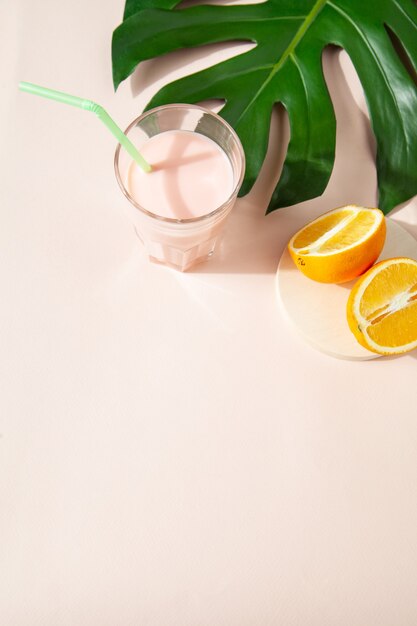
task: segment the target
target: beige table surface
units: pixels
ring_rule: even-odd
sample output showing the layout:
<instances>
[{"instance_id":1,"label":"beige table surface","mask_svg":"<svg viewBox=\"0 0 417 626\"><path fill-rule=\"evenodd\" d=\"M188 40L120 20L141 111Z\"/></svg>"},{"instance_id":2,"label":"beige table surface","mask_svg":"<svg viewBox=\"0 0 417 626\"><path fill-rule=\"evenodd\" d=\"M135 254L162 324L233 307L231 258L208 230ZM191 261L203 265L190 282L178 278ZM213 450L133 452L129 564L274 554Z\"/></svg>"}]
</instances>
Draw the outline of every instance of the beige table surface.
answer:
<instances>
[{"instance_id":1,"label":"beige table surface","mask_svg":"<svg viewBox=\"0 0 417 626\"><path fill-rule=\"evenodd\" d=\"M339 120L337 160L330 184L323 197L264 217L267 198L280 169L288 133L283 116L274 116L272 146L264 169L252 193L240 201L228 223L222 244L211 262L185 275L149 263L122 209L123 200L113 176L114 140L90 114L17 92L17 82L25 79L99 101L125 128L158 87L171 78L237 52L238 45L212 46L148 62L114 94L111 79L110 45L112 31L121 19L124 1L72 0L1 0L0 15L1 264L0 355L0 624L9 626L414 626L417 622L417 354L363 362L340 361L315 351L293 332L277 305L273 284L279 259L288 237L309 218L344 203L376 204L376 181L371 140L362 95L346 55L334 52L325 54L325 69ZM417 199L393 211L393 218L417 236Z\"/></svg>"}]
</instances>

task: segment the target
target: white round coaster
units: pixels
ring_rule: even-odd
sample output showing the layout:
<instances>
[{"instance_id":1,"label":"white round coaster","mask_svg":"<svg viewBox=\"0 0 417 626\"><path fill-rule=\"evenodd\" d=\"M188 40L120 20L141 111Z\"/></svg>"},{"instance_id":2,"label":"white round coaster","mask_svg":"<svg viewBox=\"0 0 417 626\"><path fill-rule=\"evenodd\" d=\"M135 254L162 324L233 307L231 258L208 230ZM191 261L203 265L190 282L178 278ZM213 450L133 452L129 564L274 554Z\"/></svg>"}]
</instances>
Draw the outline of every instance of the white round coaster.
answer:
<instances>
[{"instance_id":1,"label":"white round coaster","mask_svg":"<svg viewBox=\"0 0 417 626\"><path fill-rule=\"evenodd\" d=\"M305 340L318 350L337 358L352 360L364 360L376 358L380 356L365 349L358 343L348 327L346 316L346 306L348 297L355 280L340 285L319 283L304 276L295 266L286 248L281 257L276 276L276 284L278 296L285 314ZM417 259L417 240L395 221L386 217L387 233L385 245L378 260L400 256L410 257Z\"/></svg>"}]
</instances>

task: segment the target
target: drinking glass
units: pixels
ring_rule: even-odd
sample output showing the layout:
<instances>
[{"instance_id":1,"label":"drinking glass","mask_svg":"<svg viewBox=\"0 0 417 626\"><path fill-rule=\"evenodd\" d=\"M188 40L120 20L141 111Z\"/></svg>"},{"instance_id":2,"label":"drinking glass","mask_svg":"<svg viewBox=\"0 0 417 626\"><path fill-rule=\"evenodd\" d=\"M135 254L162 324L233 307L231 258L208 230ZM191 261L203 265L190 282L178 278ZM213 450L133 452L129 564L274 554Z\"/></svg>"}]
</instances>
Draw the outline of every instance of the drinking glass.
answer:
<instances>
[{"instance_id":1,"label":"drinking glass","mask_svg":"<svg viewBox=\"0 0 417 626\"><path fill-rule=\"evenodd\" d=\"M234 204L243 180L245 165L245 156L240 140L230 125L217 114L197 105L179 104L171 104L149 110L142 114L129 125L125 133L140 152L144 143L157 134L174 130L183 130L201 134L216 142L228 158L233 172L233 190L223 203L208 214L197 217L179 219L157 215L138 203L130 193L126 183L131 157L118 145L116 149L114 163L116 178L121 189L128 201L126 208L130 217L151 261L161 263L184 272L196 264L208 259L213 253L225 222Z\"/></svg>"}]
</instances>

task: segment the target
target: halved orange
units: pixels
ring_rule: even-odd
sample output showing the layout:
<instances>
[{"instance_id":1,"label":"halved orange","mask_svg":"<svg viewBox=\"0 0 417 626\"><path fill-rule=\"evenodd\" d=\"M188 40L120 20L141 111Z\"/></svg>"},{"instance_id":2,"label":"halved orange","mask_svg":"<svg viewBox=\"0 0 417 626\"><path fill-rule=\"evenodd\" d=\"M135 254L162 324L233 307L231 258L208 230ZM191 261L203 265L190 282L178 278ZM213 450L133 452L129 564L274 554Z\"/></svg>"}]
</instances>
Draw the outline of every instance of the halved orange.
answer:
<instances>
[{"instance_id":1,"label":"halved orange","mask_svg":"<svg viewBox=\"0 0 417 626\"><path fill-rule=\"evenodd\" d=\"M377 353L387 355L407 352L417 347L417 261L406 257L398 257L379 262L358 279L353 288L348 299L347 308L347 317L349 326L359 343L366 348Z\"/></svg>"},{"instance_id":2,"label":"halved orange","mask_svg":"<svg viewBox=\"0 0 417 626\"><path fill-rule=\"evenodd\" d=\"M367 270L377 259L381 252L384 245L386 234L386 227L384 214L378 208L366 208L354 205L338 208L322 215L305 226L292 237L288 244L288 250L296 266L308 277L319 282L332 283L340 283L352 280Z\"/></svg>"}]
</instances>

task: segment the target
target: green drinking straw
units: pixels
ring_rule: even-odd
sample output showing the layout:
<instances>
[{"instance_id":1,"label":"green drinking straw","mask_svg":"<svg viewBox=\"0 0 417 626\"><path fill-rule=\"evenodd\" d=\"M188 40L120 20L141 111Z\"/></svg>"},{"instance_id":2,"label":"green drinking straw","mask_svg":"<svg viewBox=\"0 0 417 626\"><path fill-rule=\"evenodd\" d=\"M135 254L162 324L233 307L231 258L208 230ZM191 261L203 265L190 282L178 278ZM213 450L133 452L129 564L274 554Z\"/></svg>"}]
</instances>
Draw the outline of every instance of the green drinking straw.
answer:
<instances>
[{"instance_id":1,"label":"green drinking straw","mask_svg":"<svg viewBox=\"0 0 417 626\"><path fill-rule=\"evenodd\" d=\"M92 101L74 96L27 82L19 82L19 89L26 92L77 107L95 113L98 117L116 138L123 147L141 168L144 172L150 172L152 168L147 161L146 161L127 137L102 107Z\"/></svg>"}]
</instances>

